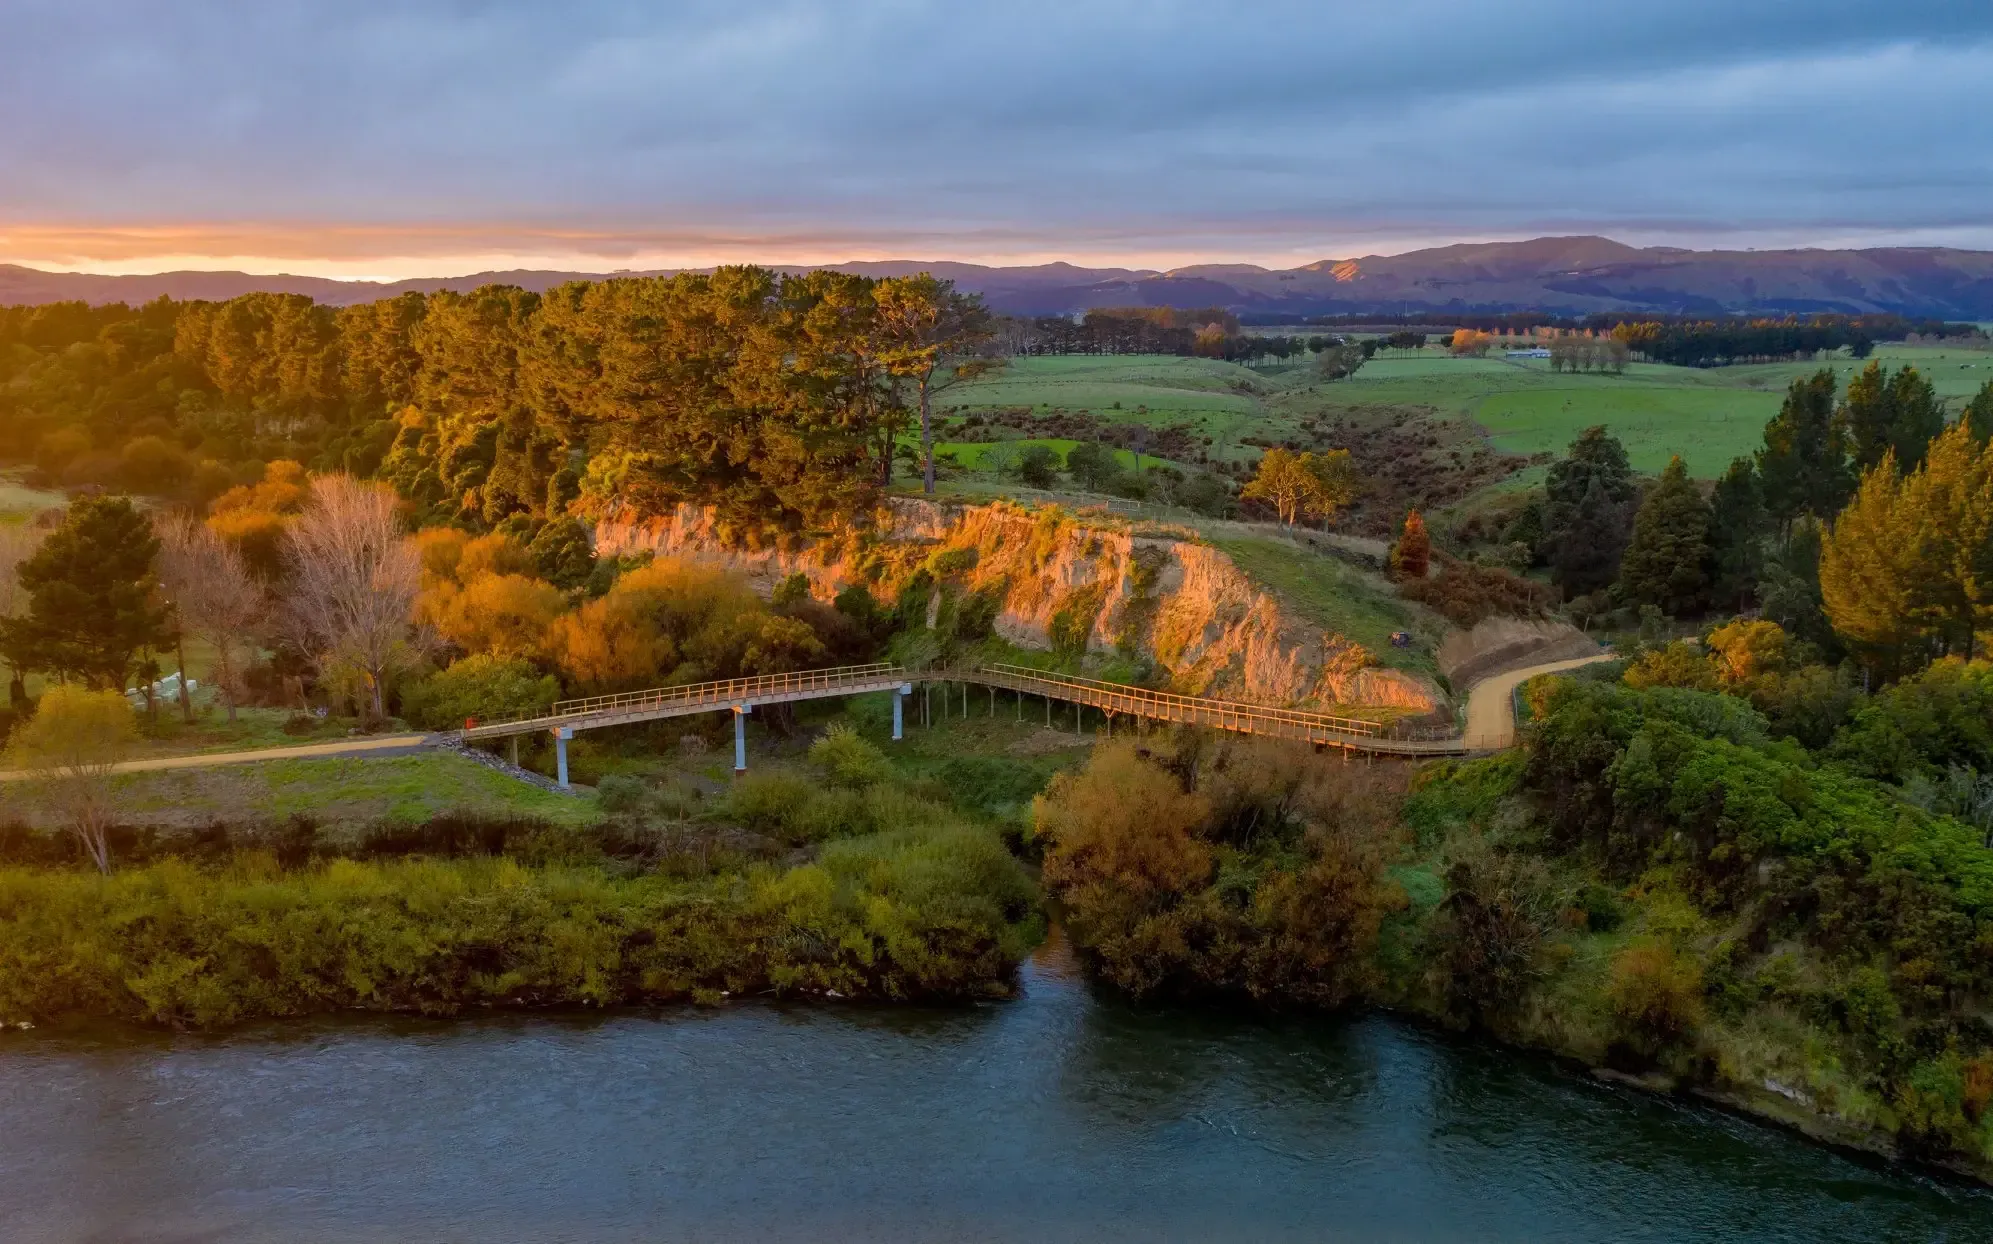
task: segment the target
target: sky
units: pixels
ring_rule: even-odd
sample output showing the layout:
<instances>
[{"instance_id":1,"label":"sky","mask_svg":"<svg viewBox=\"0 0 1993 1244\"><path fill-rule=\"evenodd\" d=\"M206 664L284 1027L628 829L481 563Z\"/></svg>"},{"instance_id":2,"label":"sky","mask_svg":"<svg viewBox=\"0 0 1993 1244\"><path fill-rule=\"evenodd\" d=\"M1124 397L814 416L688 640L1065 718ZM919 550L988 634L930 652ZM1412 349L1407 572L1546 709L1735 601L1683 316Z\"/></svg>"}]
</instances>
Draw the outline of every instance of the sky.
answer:
<instances>
[{"instance_id":1,"label":"sky","mask_svg":"<svg viewBox=\"0 0 1993 1244\"><path fill-rule=\"evenodd\" d=\"M1993 156L1985 84L1993 81L1993 4L1985 0L1652 0L1635 6L1579 2L1034 0L637 2L5 0L0 6L0 262L106 273L207 267L387 279L521 266L606 271L749 260L789 263L895 258L1167 268L1206 261L1282 266L1460 241L1596 232L1634 243L1703 247L1937 244L1993 248Z\"/></svg>"}]
</instances>

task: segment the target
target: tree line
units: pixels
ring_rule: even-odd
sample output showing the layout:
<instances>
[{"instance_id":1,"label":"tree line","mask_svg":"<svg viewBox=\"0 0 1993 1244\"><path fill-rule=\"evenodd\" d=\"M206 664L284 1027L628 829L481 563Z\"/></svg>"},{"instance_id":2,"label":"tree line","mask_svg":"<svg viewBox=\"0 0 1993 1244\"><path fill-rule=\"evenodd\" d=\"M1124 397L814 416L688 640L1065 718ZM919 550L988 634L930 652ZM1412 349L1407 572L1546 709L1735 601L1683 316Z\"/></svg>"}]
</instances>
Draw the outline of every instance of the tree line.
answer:
<instances>
[{"instance_id":1,"label":"tree line","mask_svg":"<svg viewBox=\"0 0 1993 1244\"><path fill-rule=\"evenodd\" d=\"M201 503L259 477L264 462L293 459L316 471L385 476L417 505L491 524L513 514L547 517L550 505L624 497L656 509L689 500L718 506L733 524L783 532L865 512L894 469L898 437L928 417L932 398L991 335L980 301L928 276L876 280L824 271L793 275L740 266L708 274L572 283L539 295L508 286L400 297L336 310L293 295L251 294L222 303L158 301L140 307L64 304L0 309L0 457L31 460L49 483L124 488Z\"/></svg>"}]
</instances>

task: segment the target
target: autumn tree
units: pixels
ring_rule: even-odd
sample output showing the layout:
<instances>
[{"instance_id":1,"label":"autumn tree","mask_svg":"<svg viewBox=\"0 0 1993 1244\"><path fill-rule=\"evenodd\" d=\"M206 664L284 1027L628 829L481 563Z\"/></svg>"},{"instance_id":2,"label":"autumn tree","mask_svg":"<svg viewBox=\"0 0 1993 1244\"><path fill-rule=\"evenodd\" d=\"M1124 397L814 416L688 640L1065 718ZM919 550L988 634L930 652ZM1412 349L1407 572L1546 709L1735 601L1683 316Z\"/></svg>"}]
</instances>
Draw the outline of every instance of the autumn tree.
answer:
<instances>
[{"instance_id":1,"label":"autumn tree","mask_svg":"<svg viewBox=\"0 0 1993 1244\"><path fill-rule=\"evenodd\" d=\"M1449 345L1450 352L1456 356L1484 356L1493 345L1493 337L1489 333L1473 329L1464 328L1454 331Z\"/></svg>"},{"instance_id":2,"label":"autumn tree","mask_svg":"<svg viewBox=\"0 0 1993 1244\"><path fill-rule=\"evenodd\" d=\"M1401 529L1400 536L1391 549L1391 564L1401 576L1412 579L1425 579L1429 573L1431 556L1431 541L1425 522L1416 507L1408 512Z\"/></svg>"},{"instance_id":3,"label":"autumn tree","mask_svg":"<svg viewBox=\"0 0 1993 1244\"><path fill-rule=\"evenodd\" d=\"M1588 593L1609 584L1618 577L1621 554L1626 545L1636 496L1635 482L1623 445L1601 425L1585 429L1571 444L1565 458L1551 465L1547 479L1543 523L1546 549L1555 581L1570 595Z\"/></svg>"},{"instance_id":4,"label":"autumn tree","mask_svg":"<svg viewBox=\"0 0 1993 1244\"><path fill-rule=\"evenodd\" d=\"M356 682L365 714L376 720L386 715L386 684L394 671L413 662L418 646L414 609L421 582L420 553L400 528L393 491L343 475L313 478L309 503L289 527L286 540L288 621L301 649L312 654L323 674Z\"/></svg>"},{"instance_id":5,"label":"autumn tree","mask_svg":"<svg viewBox=\"0 0 1993 1244\"><path fill-rule=\"evenodd\" d=\"M1639 508L1621 564L1620 580L1628 596L1638 603L1655 605L1671 616L1682 616L1698 611L1703 605L1708 584L1710 510L1696 485L1689 480L1684 463L1678 455L1673 457L1658 482Z\"/></svg>"},{"instance_id":6,"label":"autumn tree","mask_svg":"<svg viewBox=\"0 0 1993 1244\"><path fill-rule=\"evenodd\" d=\"M242 658L252 652L257 632L269 613L266 597L236 547L209 526L178 516L158 523L161 583L174 614L178 629L203 639L215 653L215 674L230 722L236 719Z\"/></svg>"},{"instance_id":7,"label":"autumn tree","mask_svg":"<svg viewBox=\"0 0 1993 1244\"><path fill-rule=\"evenodd\" d=\"M1283 448L1272 448L1263 454L1255 475L1240 492L1241 498L1261 501L1273 507L1283 524L1291 526L1302 516L1327 522L1355 497L1356 479L1348 450L1333 450L1320 454L1305 452L1298 455Z\"/></svg>"},{"instance_id":8,"label":"autumn tree","mask_svg":"<svg viewBox=\"0 0 1993 1244\"><path fill-rule=\"evenodd\" d=\"M879 281L872 294L885 347L884 357L889 371L914 385L919 419L923 468L923 492L931 496L935 489L935 466L931 408L934 392L977 370L976 362L965 357L991 337L990 317L979 296L958 292L953 283L924 273Z\"/></svg>"},{"instance_id":9,"label":"autumn tree","mask_svg":"<svg viewBox=\"0 0 1993 1244\"><path fill-rule=\"evenodd\" d=\"M277 460L266 464L259 482L230 489L210 503L208 525L234 548L251 572L266 584L280 579L284 568L284 532L291 519L305 506L311 492L304 466L293 460Z\"/></svg>"},{"instance_id":10,"label":"autumn tree","mask_svg":"<svg viewBox=\"0 0 1993 1244\"><path fill-rule=\"evenodd\" d=\"M28 597L26 615L5 622L0 638L10 664L82 680L88 687L123 690L139 652L160 642L169 633L166 608L158 601L155 563L160 546L148 522L126 497L82 498L72 504L61 526L47 536L33 554L19 564L16 578Z\"/></svg>"},{"instance_id":11,"label":"autumn tree","mask_svg":"<svg viewBox=\"0 0 1993 1244\"><path fill-rule=\"evenodd\" d=\"M1977 649L1977 633L1993 628L1993 448L1977 444L1968 428L1955 425L1931 443L1925 463L1907 476L1899 471L1892 452L1865 475L1855 496L1824 537L1820 565L1820 584L1826 612L1837 633L1879 655L1890 668L1899 669L1941 651L1971 657Z\"/></svg>"},{"instance_id":12,"label":"autumn tree","mask_svg":"<svg viewBox=\"0 0 1993 1244\"><path fill-rule=\"evenodd\" d=\"M108 831L115 818L113 777L116 765L128 755L138 739L136 721L130 705L120 690L92 690L70 683L50 688L40 699L35 715L14 732L9 749L9 762L42 780L63 812L68 828L102 874L110 871Z\"/></svg>"}]
</instances>

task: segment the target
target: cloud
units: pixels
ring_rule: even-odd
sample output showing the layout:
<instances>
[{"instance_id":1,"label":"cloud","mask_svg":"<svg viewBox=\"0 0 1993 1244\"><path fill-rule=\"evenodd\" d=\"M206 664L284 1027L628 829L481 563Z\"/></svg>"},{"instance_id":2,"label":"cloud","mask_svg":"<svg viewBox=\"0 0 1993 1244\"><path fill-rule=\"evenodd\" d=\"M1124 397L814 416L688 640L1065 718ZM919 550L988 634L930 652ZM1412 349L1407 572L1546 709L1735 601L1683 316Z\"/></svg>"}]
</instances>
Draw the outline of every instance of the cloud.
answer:
<instances>
[{"instance_id":1,"label":"cloud","mask_svg":"<svg viewBox=\"0 0 1993 1244\"><path fill-rule=\"evenodd\" d=\"M202 254L377 264L478 257L620 257L639 265L768 250L770 259L874 254L1306 259L1423 240L1585 230L1641 239L1723 238L1985 240L1993 145L1972 139L1979 87L1993 72L1993 5L1681 0L1665 5L1399 3L1210 5L1159 0L785 3L267 3L17 0L0 11L0 256L80 264Z\"/></svg>"}]
</instances>

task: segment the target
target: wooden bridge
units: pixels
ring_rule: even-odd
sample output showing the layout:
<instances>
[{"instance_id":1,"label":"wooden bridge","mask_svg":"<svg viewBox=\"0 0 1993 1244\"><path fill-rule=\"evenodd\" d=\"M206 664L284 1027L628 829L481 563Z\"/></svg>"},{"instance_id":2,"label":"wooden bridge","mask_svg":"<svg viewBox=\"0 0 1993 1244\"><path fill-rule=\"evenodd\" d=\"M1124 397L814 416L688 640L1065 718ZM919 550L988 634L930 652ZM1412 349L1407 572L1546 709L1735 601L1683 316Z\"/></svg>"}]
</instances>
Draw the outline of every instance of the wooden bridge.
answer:
<instances>
[{"instance_id":1,"label":"wooden bridge","mask_svg":"<svg viewBox=\"0 0 1993 1244\"><path fill-rule=\"evenodd\" d=\"M1467 750L1460 735L1419 734L1371 720L1175 694L998 663L947 677L1046 698L1047 706L1054 699L1101 710L1110 724L1117 715L1133 720L1169 722L1261 736L1295 740L1351 752L1412 756L1463 755Z\"/></svg>"},{"instance_id":2,"label":"wooden bridge","mask_svg":"<svg viewBox=\"0 0 1993 1244\"><path fill-rule=\"evenodd\" d=\"M558 781L567 786L567 742L579 731L713 711L734 713L736 773L746 768L744 721L756 705L891 691L894 740L903 737L903 702L914 682L975 684L991 688L991 712L999 689L1017 694L1020 716L1025 695L1043 697L1049 722L1053 700L1075 705L1075 724L1086 707L1101 711L1110 734L1116 717L1141 722L1167 722L1304 742L1349 753L1423 757L1467 754L1462 736L1415 733L1371 720L1174 694L1004 664L986 665L974 670L930 671L916 677L894 664L880 663L718 681L556 702L547 712L496 719L471 719L453 738L467 742L547 732L555 739Z\"/></svg>"}]
</instances>

